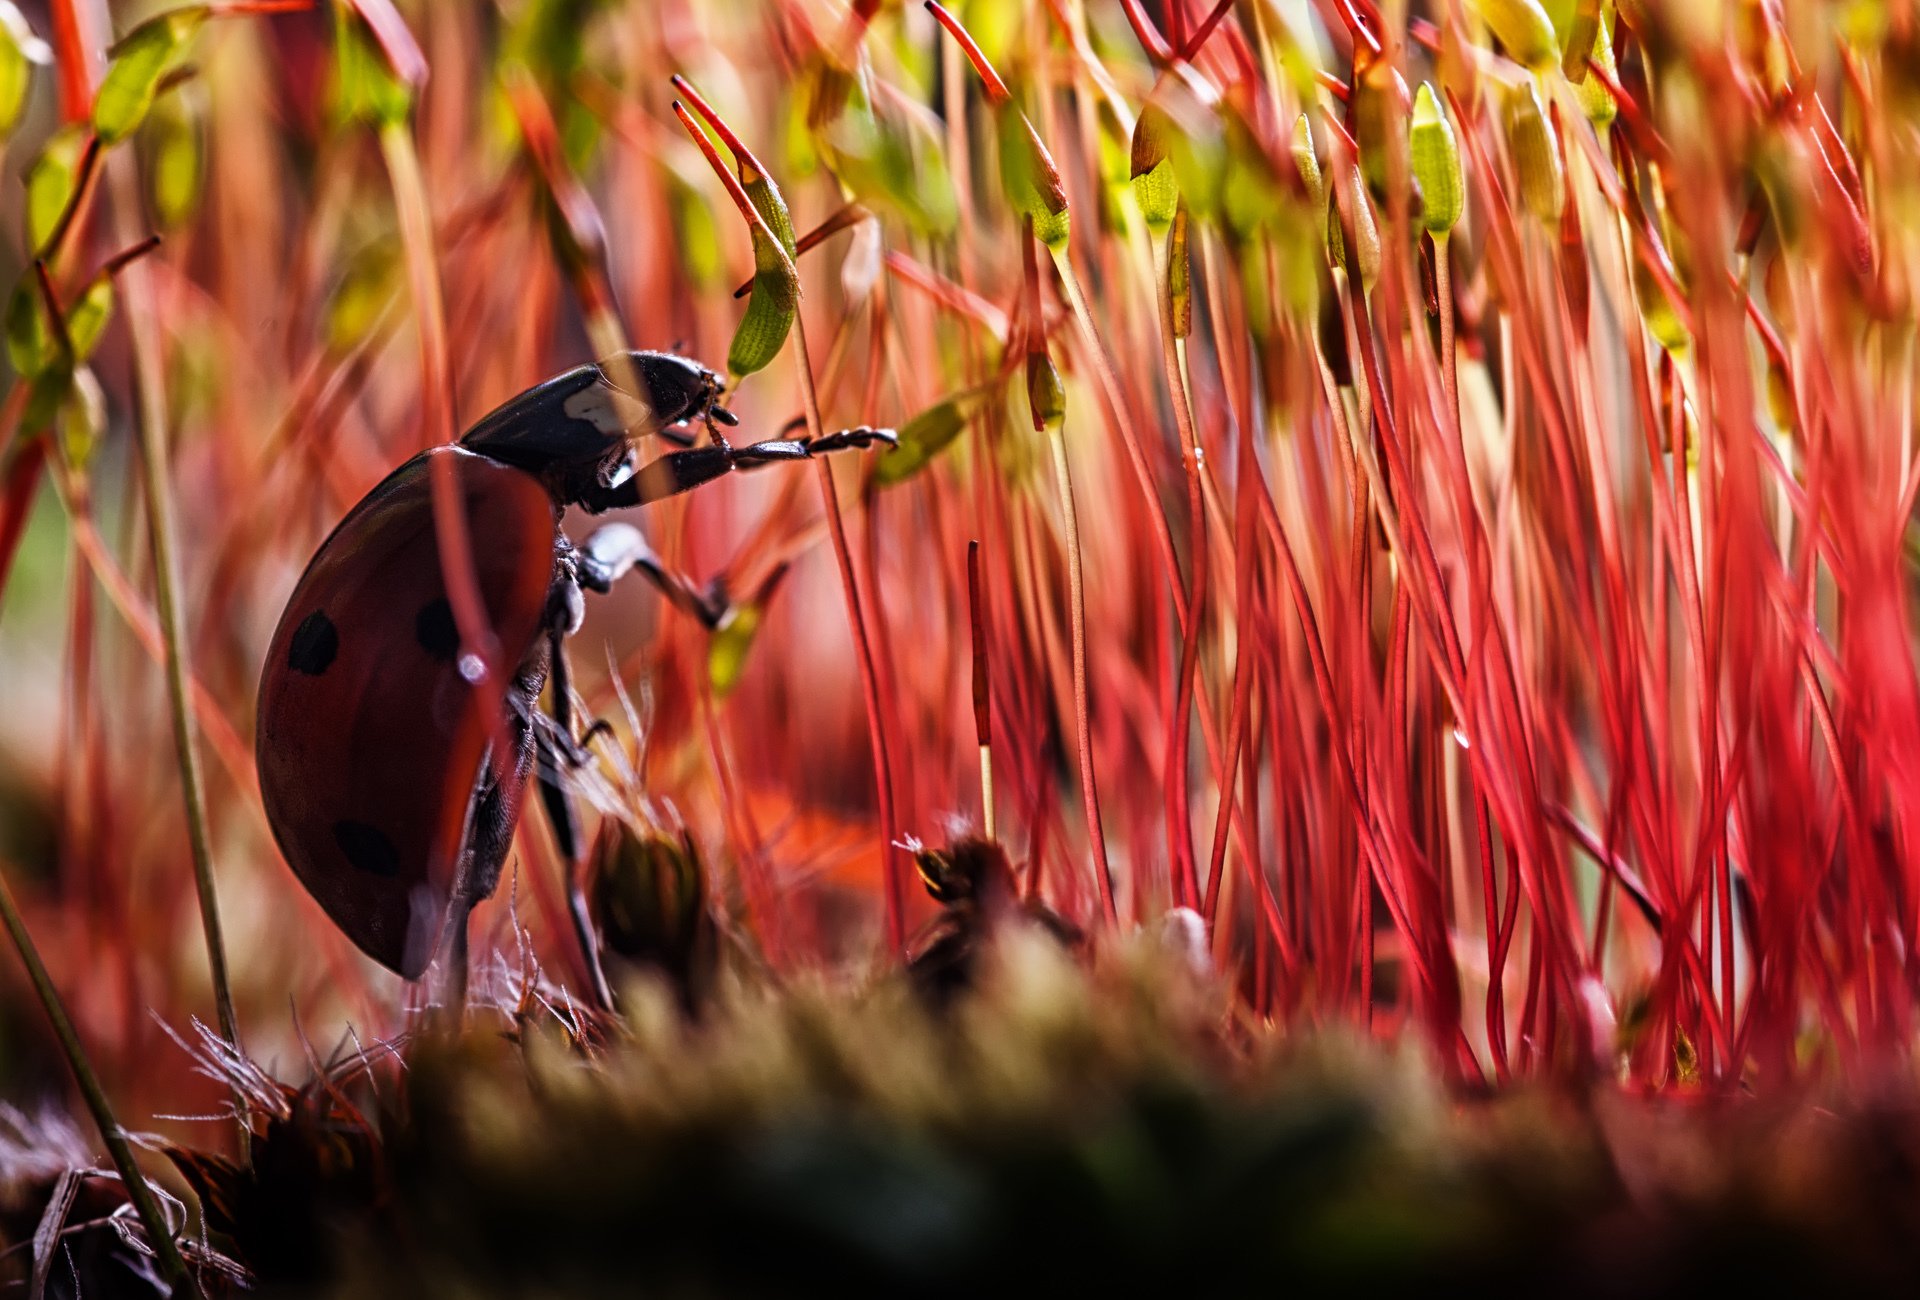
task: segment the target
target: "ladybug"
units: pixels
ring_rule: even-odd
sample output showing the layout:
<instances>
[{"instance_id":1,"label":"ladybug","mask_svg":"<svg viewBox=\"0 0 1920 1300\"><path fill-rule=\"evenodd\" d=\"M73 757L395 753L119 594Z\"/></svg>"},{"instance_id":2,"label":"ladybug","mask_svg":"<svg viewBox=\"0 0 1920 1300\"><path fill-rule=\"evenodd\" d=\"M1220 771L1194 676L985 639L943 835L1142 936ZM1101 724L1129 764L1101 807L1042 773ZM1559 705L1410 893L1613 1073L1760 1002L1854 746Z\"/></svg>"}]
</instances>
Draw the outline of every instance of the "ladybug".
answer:
<instances>
[{"instance_id":1,"label":"ladybug","mask_svg":"<svg viewBox=\"0 0 1920 1300\"><path fill-rule=\"evenodd\" d=\"M712 628L725 611L718 599L665 572L636 527L609 522L576 547L559 527L568 505L596 514L669 497L739 469L895 440L889 431L861 428L822 437L730 446L715 424L734 425L716 373L678 354L634 351L607 362L580 366L523 392L480 420L455 444L432 448L403 463L350 510L319 548L296 585L269 645L258 693L256 751L262 799L274 837L293 872L339 928L368 956L408 980L418 979L445 947L454 1002L464 997L468 913L495 890L533 771L565 862L578 865L580 836L563 780L586 756L573 731L564 640L582 624L582 588L602 592L636 568ZM445 585L435 522L434 463L445 462L466 511L474 576L500 671L464 650ZM637 439L659 432L682 447L636 469ZM695 447L686 425L704 423L711 443ZM551 678L551 708L539 702Z\"/></svg>"}]
</instances>

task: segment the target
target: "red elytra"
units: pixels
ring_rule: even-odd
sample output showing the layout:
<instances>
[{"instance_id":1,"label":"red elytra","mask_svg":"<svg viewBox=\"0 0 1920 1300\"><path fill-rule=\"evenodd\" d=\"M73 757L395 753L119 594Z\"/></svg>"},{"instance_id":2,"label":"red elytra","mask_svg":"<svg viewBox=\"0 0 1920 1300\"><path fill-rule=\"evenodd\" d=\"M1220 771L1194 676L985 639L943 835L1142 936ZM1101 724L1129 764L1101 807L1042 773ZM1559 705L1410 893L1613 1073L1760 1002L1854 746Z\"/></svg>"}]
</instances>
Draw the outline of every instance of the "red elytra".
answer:
<instances>
[{"instance_id":1,"label":"red elytra","mask_svg":"<svg viewBox=\"0 0 1920 1300\"><path fill-rule=\"evenodd\" d=\"M561 773L582 758L573 731L562 641L580 626L582 586L602 592L632 567L671 588L710 625L722 611L664 575L636 529L608 524L577 549L558 527L566 505L601 513L685 491L734 470L892 439L866 428L810 440L772 440L734 449L715 433L712 445L674 451L635 471L637 439L692 421L732 423L713 371L671 354L639 352L567 372L516 397L477 423L457 444L421 453L394 471L339 522L296 585L268 648L259 694L256 747L263 802L274 836L292 870L339 928L370 957L408 979L419 978L444 945L451 955L457 997L464 994L466 915L496 887L537 753L542 793L564 856L577 861L579 839ZM488 626L511 673L463 671L460 635L448 600L435 526L432 462L448 457L472 538L471 560ZM497 737L513 751L497 762L489 750ZM552 708L539 705L551 674Z\"/></svg>"},{"instance_id":2,"label":"red elytra","mask_svg":"<svg viewBox=\"0 0 1920 1300\"><path fill-rule=\"evenodd\" d=\"M329 915L369 956L411 979L430 961L455 888L472 794L508 684L498 671L475 685L459 671L460 640L443 583L428 459L452 457L475 544L472 563L496 644L524 649L537 641L552 575L557 510L542 486L530 475L462 448L443 447L409 461L378 486L344 518L301 577L271 644L260 691L257 756L265 809L290 867Z\"/></svg>"}]
</instances>

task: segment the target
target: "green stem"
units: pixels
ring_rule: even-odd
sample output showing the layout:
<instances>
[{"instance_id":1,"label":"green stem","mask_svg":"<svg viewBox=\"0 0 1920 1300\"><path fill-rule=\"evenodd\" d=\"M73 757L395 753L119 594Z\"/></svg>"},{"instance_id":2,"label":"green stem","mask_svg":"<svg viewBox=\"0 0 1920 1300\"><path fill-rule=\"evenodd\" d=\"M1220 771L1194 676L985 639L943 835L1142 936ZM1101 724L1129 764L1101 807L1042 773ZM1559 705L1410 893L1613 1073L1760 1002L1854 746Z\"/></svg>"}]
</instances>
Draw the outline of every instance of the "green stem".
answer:
<instances>
[{"instance_id":1,"label":"green stem","mask_svg":"<svg viewBox=\"0 0 1920 1300\"><path fill-rule=\"evenodd\" d=\"M217 895L203 772L192 719L187 635L179 596L180 576L174 503L170 477L164 361L148 266L129 266L121 277L136 390L136 420L140 445L138 461L154 563L155 606L165 647L168 695L199 908L220 1032L236 1053L243 1050L233 1003ZM115 171L115 209L122 242L130 244L141 238L139 160L127 151ZM236 1085L233 1091L242 1157L248 1154L252 1138L246 1098Z\"/></svg>"},{"instance_id":2,"label":"green stem","mask_svg":"<svg viewBox=\"0 0 1920 1300\"><path fill-rule=\"evenodd\" d=\"M1200 626L1205 606L1208 564L1205 508L1200 473L1201 450L1192 417L1175 328L1172 294L1173 258L1185 250L1164 232L1151 236L1156 270L1159 329L1163 367L1180 442L1188 495L1190 565L1188 615L1183 627L1174 712L1169 725L1168 750L1169 833L1175 905L1198 908L1202 902L1195 868L1189 786L1190 716L1195 703ZM1223 805L1231 800L1230 790L1221 788Z\"/></svg>"},{"instance_id":3,"label":"green stem","mask_svg":"<svg viewBox=\"0 0 1920 1300\"><path fill-rule=\"evenodd\" d=\"M56 988L33 943L5 878L0 874L0 914L32 982L93 1119L167 1280L188 1286L195 1294L199 1292L150 1186L146 1183L104 1090L91 1065Z\"/></svg>"},{"instance_id":4,"label":"green stem","mask_svg":"<svg viewBox=\"0 0 1920 1300\"><path fill-rule=\"evenodd\" d=\"M1073 485L1062 426L1049 430L1047 435L1060 488L1067 549L1071 623L1072 671L1085 816L1096 865L1098 889L1108 925L1117 927L1118 915L1112 887L1112 878L1101 821L1099 792L1092 746L1086 646L1087 642L1082 557Z\"/></svg>"}]
</instances>

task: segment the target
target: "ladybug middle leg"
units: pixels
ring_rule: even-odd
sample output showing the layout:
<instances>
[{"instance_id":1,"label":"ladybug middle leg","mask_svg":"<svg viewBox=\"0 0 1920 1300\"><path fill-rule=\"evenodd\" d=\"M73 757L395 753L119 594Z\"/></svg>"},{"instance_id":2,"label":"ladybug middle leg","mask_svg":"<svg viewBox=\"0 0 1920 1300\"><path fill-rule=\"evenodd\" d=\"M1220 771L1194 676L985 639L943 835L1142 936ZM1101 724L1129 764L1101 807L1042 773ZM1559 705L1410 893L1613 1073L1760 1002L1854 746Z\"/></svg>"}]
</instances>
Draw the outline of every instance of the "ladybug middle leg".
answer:
<instances>
[{"instance_id":1,"label":"ladybug middle leg","mask_svg":"<svg viewBox=\"0 0 1920 1300\"><path fill-rule=\"evenodd\" d=\"M579 627L584 614L582 588L604 594L627 573L637 572L659 589L671 604L694 617L709 631L718 626L728 607L718 590L698 590L688 579L665 566L637 528L625 523L608 523L595 530L583 545L563 552L549 600L546 636L550 705L534 727L535 777L544 811L566 869L569 913L600 1006L612 1009L612 993L602 967L587 904L584 878L584 843L571 785L573 774L591 760L584 743L603 723L593 723L585 737L576 740L570 666L564 643Z\"/></svg>"},{"instance_id":2,"label":"ladybug middle leg","mask_svg":"<svg viewBox=\"0 0 1920 1300\"><path fill-rule=\"evenodd\" d=\"M505 762L496 762L491 745L483 758L468 809L464 848L444 938L445 1004L458 1015L465 1009L469 972L469 925L472 909L494 893L517 825L527 777L535 764L538 699L548 673L548 642L541 640L519 664L505 698L504 740L509 756Z\"/></svg>"}]
</instances>

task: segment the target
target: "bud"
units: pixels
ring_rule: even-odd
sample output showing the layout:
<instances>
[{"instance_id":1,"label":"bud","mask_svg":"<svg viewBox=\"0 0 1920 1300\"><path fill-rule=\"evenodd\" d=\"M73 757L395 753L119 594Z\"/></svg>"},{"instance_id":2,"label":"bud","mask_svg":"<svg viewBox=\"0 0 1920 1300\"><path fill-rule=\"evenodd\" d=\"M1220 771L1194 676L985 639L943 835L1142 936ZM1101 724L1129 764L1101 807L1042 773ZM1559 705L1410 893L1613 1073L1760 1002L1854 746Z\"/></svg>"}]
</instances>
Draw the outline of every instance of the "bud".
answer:
<instances>
[{"instance_id":1,"label":"bud","mask_svg":"<svg viewBox=\"0 0 1920 1300\"><path fill-rule=\"evenodd\" d=\"M22 116L31 86L33 64L46 65L52 62L51 47L34 34L16 5L9 1L0 5L0 142L10 136Z\"/></svg>"},{"instance_id":2,"label":"bud","mask_svg":"<svg viewBox=\"0 0 1920 1300\"><path fill-rule=\"evenodd\" d=\"M1649 332L1666 351L1677 354L1686 352L1690 343L1690 336L1661 279L1648 269L1643 258L1637 255L1630 258L1631 272L1642 317Z\"/></svg>"},{"instance_id":3,"label":"bud","mask_svg":"<svg viewBox=\"0 0 1920 1300\"><path fill-rule=\"evenodd\" d=\"M1183 203L1177 210L1168 246L1168 288L1172 319L1172 332L1176 338L1184 339L1190 336L1192 329L1192 302L1189 236L1190 217Z\"/></svg>"},{"instance_id":4,"label":"bud","mask_svg":"<svg viewBox=\"0 0 1920 1300\"><path fill-rule=\"evenodd\" d=\"M1543 110L1535 85L1529 80L1508 91L1505 114L1509 148L1519 178L1522 197L1528 209L1543 222L1558 222L1564 197L1564 183L1557 137Z\"/></svg>"},{"instance_id":5,"label":"bud","mask_svg":"<svg viewBox=\"0 0 1920 1300\"><path fill-rule=\"evenodd\" d=\"M998 109L1001 177L1009 201L1017 211L1032 218L1035 235L1050 248L1057 249L1065 245L1069 234L1068 198L1057 166L1026 115L1008 102Z\"/></svg>"},{"instance_id":6,"label":"bud","mask_svg":"<svg viewBox=\"0 0 1920 1300\"><path fill-rule=\"evenodd\" d=\"M1449 121L1441 109L1430 84L1423 82L1417 93L1410 131L1411 170L1422 199L1421 221L1427 230L1436 235L1447 234L1462 216L1464 203L1464 181L1457 143Z\"/></svg>"},{"instance_id":7,"label":"bud","mask_svg":"<svg viewBox=\"0 0 1920 1300\"><path fill-rule=\"evenodd\" d=\"M1603 78L1589 75L1575 82L1576 97L1584 113L1597 130L1604 131L1617 115L1618 107ZM1592 61L1612 79L1617 81L1617 69L1613 51L1612 20L1603 10L1592 51Z\"/></svg>"},{"instance_id":8,"label":"bud","mask_svg":"<svg viewBox=\"0 0 1920 1300\"><path fill-rule=\"evenodd\" d=\"M1290 148L1296 168L1307 189L1313 207L1318 211L1326 201L1324 179L1316 157L1310 126L1306 114L1301 114L1296 120Z\"/></svg>"},{"instance_id":9,"label":"bud","mask_svg":"<svg viewBox=\"0 0 1920 1300\"><path fill-rule=\"evenodd\" d=\"M1477 0L1475 8L1515 61L1535 71L1544 71L1555 67L1559 60L1559 48L1552 22L1537 0Z\"/></svg>"},{"instance_id":10,"label":"bud","mask_svg":"<svg viewBox=\"0 0 1920 1300\"><path fill-rule=\"evenodd\" d=\"M1058 429L1064 424L1066 405L1064 384L1057 368L1043 348L1029 353L1027 360L1027 393L1035 431Z\"/></svg>"},{"instance_id":11,"label":"bud","mask_svg":"<svg viewBox=\"0 0 1920 1300\"><path fill-rule=\"evenodd\" d=\"M714 923L707 909L703 872L691 840L658 832L642 833L620 818L609 818L603 825L593 850L589 905L602 950L611 963L651 968L669 978L689 1006L694 1003L710 980L717 951Z\"/></svg>"},{"instance_id":12,"label":"bud","mask_svg":"<svg viewBox=\"0 0 1920 1300\"><path fill-rule=\"evenodd\" d=\"M1561 69L1564 76L1575 85L1583 83L1588 75L1588 61L1594 52L1603 19L1603 0L1575 0L1568 21L1567 40L1561 56Z\"/></svg>"},{"instance_id":13,"label":"bud","mask_svg":"<svg viewBox=\"0 0 1920 1300\"><path fill-rule=\"evenodd\" d=\"M1137 118L1131 144L1130 176L1136 201L1149 228L1155 232L1164 231L1172 221L1179 199L1179 188L1166 141L1166 133L1169 127L1163 110L1150 101Z\"/></svg>"},{"instance_id":14,"label":"bud","mask_svg":"<svg viewBox=\"0 0 1920 1300\"><path fill-rule=\"evenodd\" d=\"M801 288L789 257L782 255L773 237L756 223L751 232L756 267L753 292L729 350L728 367L733 375L743 376L765 368L782 349L797 316Z\"/></svg>"},{"instance_id":15,"label":"bud","mask_svg":"<svg viewBox=\"0 0 1920 1300\"><path fill-rule=\"evenodd\" d=\"M1405 86L1389 61L1376 59L1362 71L1357 69L1350 91L1348 125L1355 139L1360 165L1370 191L1385 202L1388 191L1389 155L1393 103L1405 103Z\"/></svg>"},{"instance_id":16,"label":"bud","mask_svg":"<svg viewBox=\"0 0 1920 1300\"><path fill-rule=\"evenodd\" d=\"M1378 278L1381 262L1381 245L1366 186L1357 166L1346 169L1346 189L1356 251L1350 259L1345 244L1340 203L1331 197L1328 206L1328 247L1331 260L1357 280L1362 288L1370 290Z\"/></svg>"}]
</instances>

